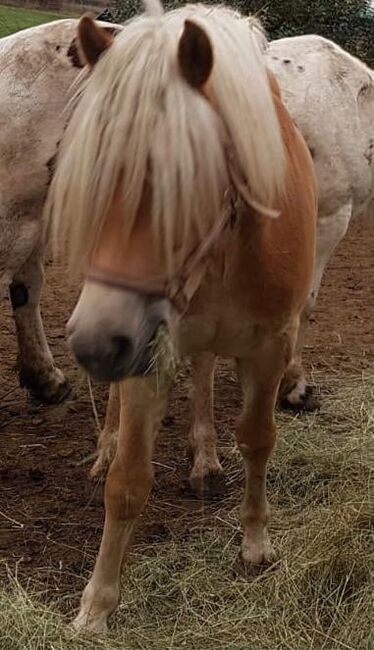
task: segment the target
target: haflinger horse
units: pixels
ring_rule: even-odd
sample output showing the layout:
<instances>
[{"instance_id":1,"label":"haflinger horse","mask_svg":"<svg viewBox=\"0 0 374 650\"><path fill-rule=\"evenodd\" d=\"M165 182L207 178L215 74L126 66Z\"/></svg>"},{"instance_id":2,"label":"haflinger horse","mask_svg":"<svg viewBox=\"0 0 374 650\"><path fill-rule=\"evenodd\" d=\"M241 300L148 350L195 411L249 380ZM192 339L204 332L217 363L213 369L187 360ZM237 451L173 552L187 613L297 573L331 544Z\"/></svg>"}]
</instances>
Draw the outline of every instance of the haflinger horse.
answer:
<instances>
[{"instance_id":1,"label":"haflinger horse","mask_svg":"<svg viewBox=\"0 0 374 650\"><path fill-rule=\"evenodd\" d=\"M10 285L19 350L19 371L21 382L44 401L61 401L69 391L63 374L56 368L46 341L39 305L44 275L44 243L41 236L43 207L53 169L56 148L62 136L69 111L65 111L71 85L80 74L83 66L76 47L77 20L67 19L28 29L0 40L0 299L4 298ZM265 53L267 64L280 82L283 99L307 142L313 157L318 184L319 210L315 273L307 308L313 308L325 267L337 244L344 235L352 215L363 210L373 195L373 131L374 77L370 69L332 42L318 36L307 35L270 42ZM191 432L196 445L201 447L201 472L220 471L216 454L206 454L202 448L214 449L214 424L210 415L212 399L211 389L215 357L206 353L194 359L193 375L196 412ZM298 344L299 350L281 385L280 397L283 403L299 408L313 408L315 401L306 381L301 361L302 332ZM112 35L122 30L121 26L100 23Z\"/></svg>"},{"instance_id":2,"label":"haflinger horse","mask_svg":"<svg viewBox=\"0 0 374 650\"><path fill-rule=\"evenodd\" d=\"M293 357L301 318L312 285L317 211L317 193L313 164L308 148L285 107L276 80L266 67L262 49L263 35L230 9L190 5L164 14L158 0L148 0L145 14L127 23L115 39L85 16L79 24L79 45L91 71L77 91L75 108L63 138L46 209L56 241L67 241L70 267L85 274L82 292L67 328L69 343L78 361L96 379L119 383L120 421L115 455L107 475L105 491L105 527L94 572L83 594L76 627L101 632L119 599L121 565L136 521L153 485L152 453L154 440L164 410L169 383L165 357L156 369L158 331L164 327L180 356L209 351L235 359L243 393L243 408L235 435L245 465L246 482L241 511L242 532L241 559L245 565L268 563L274 559L267 529L269 511L266 496L266 465L275 442L274 410L280 382Z\"/></svg>"},{"instance_id":3,"label":"haflinger horse","mask_svg":"<svg viewBox=\"0 0 374 650\"><path fill-rule=\"evenodd\" d=\"M307 143L313 159L318 185L319 211L316 244L316 257L312 286L304 312L293 361L282 379L279 394L281 405L298 410L313 410L320 405L304 375L302 356L307 321L315 306L325 269L336 247L345 235L351 219L370 210L374 191L374 74L368 67L327 39L314 34L271 41L265 51L266 62L280 84L286 105ZM190 477L190 484L195 492L206 496L222 490L224 479L223 470L217 454L213 391L216 355L210 351L193 356L191 373L193 412L189 435L189 445L193 460ZM113 424L113 413L118 409L113 388L109 405L108 418L100 439L100 452L96 467L100 469L111 455L116 428ZM326 106L330 110L325 114Z\"/></svg>"}]
</instances>

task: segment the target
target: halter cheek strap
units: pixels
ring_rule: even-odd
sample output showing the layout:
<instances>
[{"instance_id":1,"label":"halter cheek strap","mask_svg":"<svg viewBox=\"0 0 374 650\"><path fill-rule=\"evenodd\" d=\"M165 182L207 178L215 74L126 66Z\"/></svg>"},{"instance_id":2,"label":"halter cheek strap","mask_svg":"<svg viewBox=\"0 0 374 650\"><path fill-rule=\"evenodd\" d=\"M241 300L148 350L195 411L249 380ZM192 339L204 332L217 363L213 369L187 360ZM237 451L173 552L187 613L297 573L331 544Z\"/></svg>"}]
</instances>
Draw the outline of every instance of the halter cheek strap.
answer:
<instances>
[{"instance_id":1,"label":"halter cheek strap","mask_svg":"<svg viewBox=\"0 0 374 650\"><path fill-rule=\"evenodd\" d=\"M199 282L193 284L193 288L187 286L192 275L203 263L220 237L227 224L232 224L235 219L237 206L237 196L232 189L226 191L224 208L221 217L215 224L207 236L187 258L182 267L173 277L167 279L163 278L138 278L124 274L120 275L92 266L86 274L86 279L113 288L132 291L149 296L161 298L166 298L172 303L179 313L185 312L192 297L197 289Z\"/></svg>"}]
</instances>

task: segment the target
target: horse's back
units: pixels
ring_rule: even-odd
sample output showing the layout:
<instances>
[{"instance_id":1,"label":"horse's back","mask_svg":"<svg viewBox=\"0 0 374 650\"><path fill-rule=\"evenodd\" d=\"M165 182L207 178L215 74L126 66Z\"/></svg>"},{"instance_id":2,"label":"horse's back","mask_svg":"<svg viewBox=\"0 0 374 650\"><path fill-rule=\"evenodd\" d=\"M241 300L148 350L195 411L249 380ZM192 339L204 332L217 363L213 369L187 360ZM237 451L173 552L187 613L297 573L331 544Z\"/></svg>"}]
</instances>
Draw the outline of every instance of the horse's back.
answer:
<instances>
[{"instance_id":1,"label":"horse's back","mask_svg":"<svg viewBox=\"0 0 374 650\"><path fill-rule=\"evenodd\" d=\"M282 88L282 95L293 118L301 130L313 157L318 181L320 201L320 212L327 214L334 212L340 205L352 200L358 212L372 196L373 178L373 168L372 155L374 136L374 77L369 68L333 43L319 36L310 35L277 40L271 43L266 56L269 67L275 73Z\"/></svg>"},{"instance_id":2,"label":"horse's back","mask_svg":"<svg viewBox=\"0 0 374 650\"><path fill-rule=\"evenodd\" d=\"M0 39L0 87L2 99L0 107L0 116L2 120L13 115L15 124L28 110L39 110L44 113L57 107L61 113L61 98L69 87L76 75L78 67L77 54L74 50L74 40L77 27L77 20L67 19L28 29L4 38Z\"/></svg>"}]
</instances>

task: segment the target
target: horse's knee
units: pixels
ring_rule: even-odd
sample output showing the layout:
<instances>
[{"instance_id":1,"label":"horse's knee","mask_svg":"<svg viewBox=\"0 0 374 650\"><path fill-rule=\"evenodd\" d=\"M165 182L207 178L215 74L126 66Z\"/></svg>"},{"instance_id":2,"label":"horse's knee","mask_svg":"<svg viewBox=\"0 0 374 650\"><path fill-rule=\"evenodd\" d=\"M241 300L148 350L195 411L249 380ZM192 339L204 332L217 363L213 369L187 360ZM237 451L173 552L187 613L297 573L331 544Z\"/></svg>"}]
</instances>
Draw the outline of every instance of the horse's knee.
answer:
<instances>
[{"instance_id":1,"label":"horse's knee","mask_svg":"<svg viewBox=\"0 0 374 650\"><path fill-rule=\"evenodd\" d=\"M128 520L137 518L142 511L147 501L152 486L153 478L152 466L148 468L137 466L130 468L126 466L114 459L109 470L106 482L105 491L105 503L107 511L111 513L116 519Z\"/></svg>"},{"instance_id":2,"label":"horse's knee","mask_svg":"<svg viewBox=\"0 0 374 650\"><path fill-rule=\"evenodd\" d=\"M253 418L249 423L247 418L240 419L237 425L236 432L236 439L237 445L244 459L254 461L261 458L267 458L270 454L274 446L276 438L276 429L273 417L273 414L269 414L261 423L258 418Z\"/></svg>"}]
</instances>

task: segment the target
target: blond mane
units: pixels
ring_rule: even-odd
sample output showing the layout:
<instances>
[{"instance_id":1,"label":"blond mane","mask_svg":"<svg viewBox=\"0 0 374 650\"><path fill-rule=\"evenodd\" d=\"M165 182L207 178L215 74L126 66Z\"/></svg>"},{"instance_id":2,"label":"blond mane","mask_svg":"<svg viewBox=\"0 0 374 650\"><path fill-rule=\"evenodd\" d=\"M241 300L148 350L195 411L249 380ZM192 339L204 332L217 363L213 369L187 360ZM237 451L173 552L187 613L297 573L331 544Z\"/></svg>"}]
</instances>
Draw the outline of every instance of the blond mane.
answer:
<instances>
[{"instance_id":1,"label":"blond mane","mask_svg":"<svg viewBox=\"0 0 374 650\"><path fill-rule=\"evenodd\" d=\"M268 207L282 188L284 173L284 156L282 140L269 86L263 56L264 36L257 21L249 22L230 9L192 4L163 14L158 0L152 0L146 4L146 13L128 22L89 76L85 75L77 92L74 111L61 145L56 170L46 207L47 215L52 218L54 236L60 243L68 237L70 262L73 267L81 265L98 235L119 182L123 185L124 229L130 231L135 222L146 186L151 189L153 226L161 236L167 251L172 249L177 226L180 234L193 226L203 235L220 214L224 192L230 182L228 149L239 167L254 199ZM178 66L177 49L185 18L192 19L204 29L211 40L214 56L214 66L208 83L212 104L185 81Z\"/></svg>"}]
</instances>

